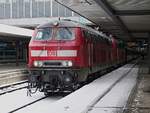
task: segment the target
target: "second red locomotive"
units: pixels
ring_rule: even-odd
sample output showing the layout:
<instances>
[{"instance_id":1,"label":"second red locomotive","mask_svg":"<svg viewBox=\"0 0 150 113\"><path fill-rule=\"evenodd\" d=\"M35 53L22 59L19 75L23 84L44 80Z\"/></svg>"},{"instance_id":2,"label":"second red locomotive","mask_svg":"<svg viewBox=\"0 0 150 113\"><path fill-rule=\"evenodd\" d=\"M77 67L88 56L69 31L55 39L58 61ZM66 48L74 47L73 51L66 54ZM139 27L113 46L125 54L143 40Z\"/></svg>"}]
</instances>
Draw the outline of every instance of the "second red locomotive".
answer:
<instances>
[{"instance_id":1,"label":"second red locomotive","mask_svg":"<svg viewBox=\"0 0 150 113\"><path fill-rule=\"evenodd\" d=\"M55 21L51 22L41 25L36 28L32 38L29 45L29 60L28 64L30 73L29 80L30 88L36 88L46 93L51 92L61 91L68 90L72 91L72 90L76 89L79 84L86 81L89 76L96 72L119 64L125 62L125 50L120 42L111 37L106 36L98 31L86 26L76 22L72 21L61 20L59 21Z\"/></svg>"}]
</instances>

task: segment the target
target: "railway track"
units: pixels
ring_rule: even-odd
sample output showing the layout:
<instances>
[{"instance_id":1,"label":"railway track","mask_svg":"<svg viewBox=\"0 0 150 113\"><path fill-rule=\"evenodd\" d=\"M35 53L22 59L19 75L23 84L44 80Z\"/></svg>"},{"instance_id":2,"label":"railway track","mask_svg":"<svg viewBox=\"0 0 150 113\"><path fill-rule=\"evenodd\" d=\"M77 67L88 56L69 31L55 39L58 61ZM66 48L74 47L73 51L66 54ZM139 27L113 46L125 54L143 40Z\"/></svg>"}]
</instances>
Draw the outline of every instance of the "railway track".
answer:
<instances>
[{"instance_id":1,"label":"railway track","mask_svg":"<svg viewBox=\"0 0 150 113\"><path fill-rule=\"evenodd\" d=\"M106 95L111 91L109 90L112 90L115 85L119 83L122 79L126 77L136 65L135 63L128 71L115 82L102 94L102 96L97 99L91 106L93 106L99 101Z\"/></svg>"},{"instance_id":2,"label":"railway track","mask_svg":"<svg viewBox=\"0 0 150 113\"><path fill-rule=\"evenodd\" d=\"M52 113L56 112L67 113L91 113L92 107L96 105L97 102L101 102L106 95L110 95L108 94L117 86L125 80L127 81L129 79L130 75L137 71L137 69L136 64L130 64L132 65L127 65L120 69L120 68L113 72L106 74L108 75L103 76L100 78L96 80L91 83L84 86L78 90L65 97L58 102L57 102L52 105L51 105L51 109L48 109L50 107L48 104L46 111L44 108L44 113ZM38 113L42 112L41 110L40 112L36 110L36 107L32 107L32 109L30 109L29 113L35 112ZM77 104L77 100L79 100L79 105ZM28 109L24 110L23 111L28 112ZM18 112L16 113L22 113L22 110ZM108 99L107 102L109 101ZM42 105L41 108L42 110ZM105 113L106 111L105 112L103 111Z\"/></svg>"},{"instance_id":3,"label":"railway track","mask_svg":"<svg viewBox=\"0 0 150 113\"><path fill-rule=\"evenodd\" d=\"M4 95L4 94L13 92L19 90L26 88L27 88L27 80L25 81L23 81L11 84L1 86L0 89L0 95Z\"/></svg>"},{"instance_id":4,"label":"railway track","mask_svg":"<svg viewBox=\"0 0 150 113\"><path fill-rule=\"evenodd\" d=\"M40 95L42 94L42 96L40 96L36 99L32 99L34 100L30 99L33 101L27 102L25 104L19 105L16 107L9 109L10 110L6 112L9 113L23 113L24 110L26 113L26 109L29 110L33 110L33 112L35 112L34 109L37 109L36 104L40 103L42 101L48 100L55 97L51 96L53 97L50 97L44 96L42 92ZM113 89L114 86L129 74L132 69L133 67L134 69L135 64L129 67L131 68L125 73L123 74L125 75L120 76L113 84L108 87L110 88L107 88L103 93L102 92L100 97L99 95L99 99L98 97L95 102L90 105L86 111L89 111L91 108L93 106L99 101L108 93L109 93L109 91ZM26 96L26 90L23 88L18 89L20 88L17 89L19 90L14 90L15 91L13 92L13 90L11 92L13 93L10 93L9 95L8 91L6 94L5 92L6 96L8 92L9 96L10 95L12 95L10 94L14 95L16 94L12 94L15 92L19 91L24 90L24 91L23 95ZM28 98L33 98L35 97L34 96L39 94L36 94L31 97ZM46 106L49 108L49 105ZM41 107L42 108L44 105L41 106ZM83 88L78 89L80 90ZM4 95L2 95L0 94L1 96L0 97ZM60 99L55 99L57 100L61 99L59 98ZM67 98L69 96L68 94ZM0 100L1 102L1 97ZM5 97L7 98L7 96ZM61 98L63 98L62 96ZM54 100L53 102L55 102ZM14 104L13 102L12 104ZM4 111L3 113L5 113ZM36 113L38 113L37 111ZM50 111L49 113L51 113ZM32 106L34 107L31 107ZM53 110L53 107L52 108ZM28 109L29 108L31 109Z\"/></svg>"},{"instance_id":5,"label":"railway track","mask_svg":"<svg viewBox=\"0 0 150 113\"><path fill-rule=\"evenodd\" d=\"M20 69L14 69L6 71L0 71L0 95L4 95L4 94L16 91L22 89L27 88L27 79L28 73L26 69L24 68Z\"/></svg>"},{"instance_id":6,"label":"railway track","mask_svg":"<svg viewBox=\"0 0 150 113\"><path fill-rule=\"evenodd\" d=\"M49 102L50 103L55 101L61 98L60 97L59 95L58 99L57 98L57 95L56 98L56 99L54 99L55 97L47 97L42 94L44 93L40 93L40 92L35 95L31 96L27 96L27 90L25 88L21 88L19 89L18 87L18 90L12 91L11 92L0 95L0 104L1 108L0 113L13 113L19 111L21 109L25 108L29 106L31 106L36 103L43 101L48 98Z\"/></svg>"},{"instance_id":7,"label":"railway track","mask_svg":"<svg viewBox=\"0 0 150 113\"><path fill-rule=\"evenodd\" d=\"M85 113L95 113L99 112L106 113L123 113L128 109L127 107L128 101L133 93L134 89L136 86L136 78L138 75L138 71L139 67L136 62L132 67L131 69L130 69L122 76L115 82L102 94L91 104L89 106Z\"/></svg>"},{"instance_id":8,"label":"railway track","mask_svg":"<svg viewBox=\"0 0 150 113\"><path fill-rule=\"evenodd\" d=\"M32 96L27 96L27 81L22 81L24 82L19 82L14 84L10 84L5 86L0 87L0 104L1 108L0 113L2 112L3 113L13 113L19 111L21 109L25 108L41 101L44 101L44 99L53 100L50 102L53 102L59 99L63 97L59 94L52 97L45 96L44 94L39 92ZM57 97L56 98L56 99L53 98ZM58 96L58 99L57 98Z\"/></svg>"},{"instance_id":9,"label":"railway track","mask_svg":"<svg viewBox=\"0 0 150 113\"><path fill-rule=\"evenodd\" d=\"M43 97L34 101L24 105L20 107L14 109L8 112L9 113L13 113L19 110L31 105L42 100L47 98L47 96Z\"/></svg>"}]
</instances>

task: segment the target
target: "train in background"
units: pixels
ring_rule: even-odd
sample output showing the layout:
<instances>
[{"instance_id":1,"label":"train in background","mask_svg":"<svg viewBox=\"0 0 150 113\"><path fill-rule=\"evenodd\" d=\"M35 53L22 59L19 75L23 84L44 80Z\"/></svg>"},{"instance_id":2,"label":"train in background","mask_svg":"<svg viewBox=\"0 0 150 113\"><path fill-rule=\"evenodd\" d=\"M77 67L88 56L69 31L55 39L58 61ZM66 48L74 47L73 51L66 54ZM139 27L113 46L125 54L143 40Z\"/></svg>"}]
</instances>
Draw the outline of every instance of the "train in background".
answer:
<instances>
[{"instance_id":1,"label":"train in background","mask_svg":"<svg viewBox=\"0 0 150 113\"><path fill-rule=\"evenodd\" d=\"M33 89L38 90L47 94L52 92L73 91L78 88L79 85L87 80L89 77L94 75L93 73L110 68L115 67L121 64L124 64L127 60L127 53L125 47L125 43L119 41L112 37L109 37L98 31L82 24L73 21L65 20L61 20L57 21L54 21L41 25L36 28L32 38L29 44L29 56L28 67L30 75L29 76L29 85L28 87L31 94Z\"/></svg>"}]
</instances>

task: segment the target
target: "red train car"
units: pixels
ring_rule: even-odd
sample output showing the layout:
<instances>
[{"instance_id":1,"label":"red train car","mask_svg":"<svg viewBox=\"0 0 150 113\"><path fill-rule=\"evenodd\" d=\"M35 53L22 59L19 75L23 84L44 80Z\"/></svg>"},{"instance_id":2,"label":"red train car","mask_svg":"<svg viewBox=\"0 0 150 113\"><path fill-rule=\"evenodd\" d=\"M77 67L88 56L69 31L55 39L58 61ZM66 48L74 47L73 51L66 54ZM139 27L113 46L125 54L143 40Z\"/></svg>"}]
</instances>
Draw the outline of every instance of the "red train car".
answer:
<instances>
[{"instance_id":1,"label":"red train car","mask_svg":"<svg viewBox=\"0 0 150 113\"><path fill-rule=\"evenodd\" d=\"M29 60L28 65L30 74L29 77L29 88L36 88L46 93L51 92L61 91L68 90L73 90L77 88L79 84L86 81L89 75L96 72L110 67L115 66L125 61L125 57L124 49L119 47L119 45L115 39L111 37L107 37L107 36L91 28L76 22L63 20L55 21L44 24L37 27L31 40L29 46Z\"/></svg>"}]
</instances>

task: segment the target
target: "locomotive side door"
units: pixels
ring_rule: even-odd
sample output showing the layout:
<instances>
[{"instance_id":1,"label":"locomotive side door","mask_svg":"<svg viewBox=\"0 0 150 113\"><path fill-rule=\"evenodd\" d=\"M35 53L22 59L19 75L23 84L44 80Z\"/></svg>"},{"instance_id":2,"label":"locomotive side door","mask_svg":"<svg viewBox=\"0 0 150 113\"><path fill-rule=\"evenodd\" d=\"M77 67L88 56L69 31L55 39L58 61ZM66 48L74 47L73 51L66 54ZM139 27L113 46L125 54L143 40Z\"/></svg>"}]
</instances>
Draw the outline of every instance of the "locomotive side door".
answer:
<instances>
[{"instance_id":1,"label":"locomotive side door","mask_svg":"<svg viewBox=\"0 0 150 113\"><path fill-rule=\"evenodd\" d=\"M93 49L92 36L91 38L90 32L84 29L83 31L85 39L85 44L86 42L85 46L86 44L85 48L86 52L87 57L86 55L87 59L88 69L89 67L91 72L92 71L93 59Z\"/></svg>"},{"instance_id":2,"label":"locomotive side door","mask_svg":"<svg viewBox=\"0 0 150 113\"><path fill-rule=\"evenodd\" d=\"M88 40L88 48L89 52L88 50L89 54L89 66L91 71L92 71L93 61L93 48L92 35L88 32L89 35Z\"/></svg>"}]
</instances>

